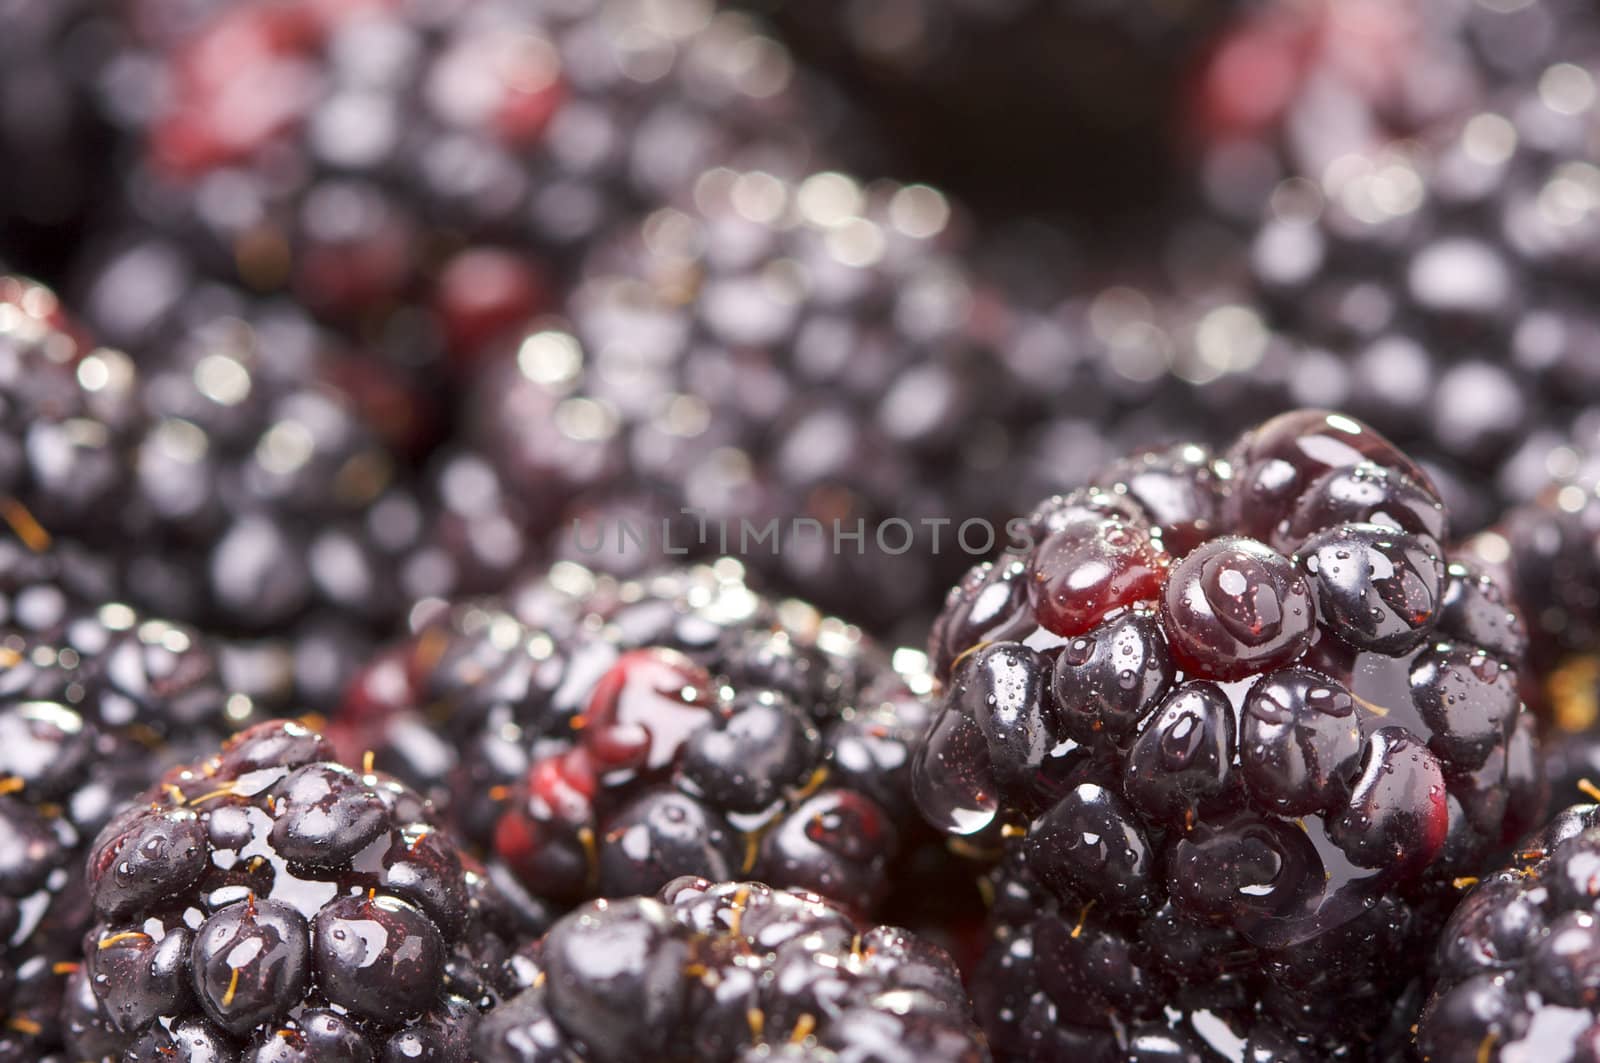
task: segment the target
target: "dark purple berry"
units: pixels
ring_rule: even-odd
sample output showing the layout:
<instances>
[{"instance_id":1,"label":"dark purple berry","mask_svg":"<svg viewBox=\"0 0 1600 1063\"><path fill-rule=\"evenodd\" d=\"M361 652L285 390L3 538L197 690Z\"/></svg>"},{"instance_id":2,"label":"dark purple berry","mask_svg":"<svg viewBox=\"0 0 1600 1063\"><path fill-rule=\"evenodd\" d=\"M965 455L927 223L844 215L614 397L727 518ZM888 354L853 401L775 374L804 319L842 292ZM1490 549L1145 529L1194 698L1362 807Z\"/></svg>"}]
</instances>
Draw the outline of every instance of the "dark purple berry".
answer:
<instances>
[{"instance_id":1,"label":"dark purple berry","mask_svg":"<svg viewBox=\"0 0 1600 1063\"><path fill-rule=\"evenodd\" d=\"M1308 647L1315 622L1313 603L1306 582L1286 557L1251 539L1223 538L1204 544L1173 567L1162 597L1162 620L1178 662L1202 676L1222 680L1232 680L1290 663Z\"/></svg>"}]
</instances>

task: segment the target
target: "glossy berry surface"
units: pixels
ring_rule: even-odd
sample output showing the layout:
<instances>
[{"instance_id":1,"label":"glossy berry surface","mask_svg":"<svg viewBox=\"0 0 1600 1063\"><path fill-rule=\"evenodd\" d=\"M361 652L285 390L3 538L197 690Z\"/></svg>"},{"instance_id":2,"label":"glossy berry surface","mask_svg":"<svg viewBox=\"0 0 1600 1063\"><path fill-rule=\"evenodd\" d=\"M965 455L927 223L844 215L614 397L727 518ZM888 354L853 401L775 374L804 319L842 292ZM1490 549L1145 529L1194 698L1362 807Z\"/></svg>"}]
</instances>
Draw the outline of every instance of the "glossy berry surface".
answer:
<instances>
[{"instance_id":1,"label":"glossy berry surface","mask_svg":"<svg viewBox=\"0 0 1600 1063\"><path fill-rule=\"evenodd\" d=\"M775 890L761 883L680 878L667 883L657 895L592 902L561 918L541 941L524 976L532 985L486 1019L479 1032L476 1057L486 1063L523 1063L571 1058L616 1063L648 1057L709 1063L772 1058L822 1060L919 1058L951 1063L975 1063L990 1058L971 1018L956 966L943 951L896 927L862 925L845 911L810 893Z\"/></svg>"},{"instance_id":2,"label":"glossy berry surface","mask_svg":"<svg viewBox=\"0 0 1600 1063\"><path fill-rule=\"evenodd\" d=\"M169 1057L266 1060L415 1058L422 1043L440 1060L466 1060L476 1019L513 983L505 964L518 937L539 930L539 913L512 905L432 818L425 800L394 780L339 765L323 737L298 724L272 720L240 733L207 758L171 770L105 826L88 854L87 887L97 924L83 938L83 970L99 1011L68 1047L82 1054L109 1052L130 1059Z\"/></svg>"},{"instance_id":3,"label":"glossy berry surface","mask_svg":"<svg viewBox=\"0 0 1600 1063\"><path fill-rule=\"evenodd\" d=\"M680 875L757 875L777 886L809 889L862 912L872 911L891 886L891 867L921 837L908 817L911 749L926 725L929 679L916 654L891 656L855 629L800 602L767 598L750 590L738 565L724 561L622 581L563 564L498 600L457 607L425 623L413 640L373 661L340 711L334 730L349 747L373 748L379 764L435 794L465 835L495 851L534 894L558 904L647 892Z\"/></svg>"},{"instance_id":4,"label":"glossy berry surface","mask_svg":"<svg viewBox=\"0 0 1600 1063\"><path fill-rule=\"evenodd\" d=\"M1438 940L1431 993L1417 1029L1417 1050L1422 1059L1444 1063L1456 1060L1508 1060L1521 1057L1584 1059L1600 1047L1600 990L1595 973L1600 960L1600 937L1595 930L1600 894L1594 871L1600 864L1600 810L1591 804L1569 807L1517 846L1510 865L1482 878L1456 909Z\"/></svg>"},{"instance_id":5,"label":"glossy berry surface","mask_svg":"<svg viewBox=\"0 0 1600 1063\"><path fill-rule=\"evenodd\" d=\"M930 823L1004 859L993 888L1015 905L996 904L989 955L976 983L982 1019L1000 1051L1048 1059L1071 1044L1126 1054L1145 1035L1197 1054L1240 1043L1293 1058L1366 1058L1389 1041L1387 998L1411 1000L1454 879L1473 875L1543 807L1533 716L1524 710L1516 672L1527 650L1525 629L1489 578L1445 549L1446 514L1424 472L1371 429L1343 415L1307 410L1285 414L1247 433L1219 457L1196 446L1159 476L1141 459L1120 462L1092 487L1042 503L1029 521L1033 542L977 569L952 592L929 645L946 697L912 768L915 799ZM1139 544L1131 567L1117 542Z\"/></svg>"}]
</instances>

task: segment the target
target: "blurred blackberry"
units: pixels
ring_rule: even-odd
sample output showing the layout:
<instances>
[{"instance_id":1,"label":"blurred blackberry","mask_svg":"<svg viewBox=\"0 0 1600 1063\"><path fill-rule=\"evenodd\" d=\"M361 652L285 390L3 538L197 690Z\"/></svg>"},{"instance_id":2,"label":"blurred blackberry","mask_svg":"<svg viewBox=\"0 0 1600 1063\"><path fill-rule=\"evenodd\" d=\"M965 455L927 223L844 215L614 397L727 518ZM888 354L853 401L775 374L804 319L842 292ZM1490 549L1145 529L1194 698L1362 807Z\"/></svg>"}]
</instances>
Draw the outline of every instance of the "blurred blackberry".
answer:
<instances>
[{"instance_id":1,"label":"blurred blackberry","mask_svg":"<svg viewBox=\"0 0 1600 1063\"><path fill-rule=\"evenodd\" d=\"M536 554L524 534L521 504L507 492L488 463L469 451L443 450L419 474L401 480L355 514L295 542L312 577L315 605L286 631L232 639L225 659L235 686L275 705L331 705L337 702L358 668L375 652L377 640L400 632L414 601L485 592L501 586Z\"/></svg>"},{"instance_id":2,"label":"blurred blackberry","mask_svg":"<svg viewBox=\"0 0 1600 1063\"><path fill-rule=\"evenodd\" d=\"M1569 807L1520 845L1510 865L1481 879L1455 910L1440 939L1434 959L1435 981L1416 1033L1418 1056L1430 1063L1479 1063L1526 1058L1579 1060L1593 1057L1600 1045L1600 989L1593 974L1600 951L1596 919L1600 911L1594 866L1600 859L1600 807L1590 804Z\"/></svg>"},{"instance_id":3,"label":"blurred blackberry","mask_svg":"<svg viewBox=\"0 0 1600 1063\"><path fill-rule=\"evenodd\" d=\"M1398 6L1371 0L1315 0L1305 4L1262 4L1229 24L1217 39L1192 86L1186 133L1197 159L1205 199L1225 214L1254 221L1278 180L1297 176L1320 182L1340 157L1375 151L1396 140L1430 133L1467 119L1509 86L1531 83L1549 64L1591 54L1600 40L1600 23L1585 0L1536 0L1515 4L1426 0Z\"/></svg>"},{"instance_id":4,"label":"blurred blackberry","mask_svg":"<svg viewBox=\"0 0 1600 1063\"><path fill-rule=\"evenodd\" d=\"M743 0L742 6L768 13L801 59L827 72L869 116L893 147L895 172L934 180L990 216L1065 211L1102 226L1108 217L1136 220L1177 182L1173 154L1186 74L1214 33L1243 3L1080 0L823 0Z\"/></svg>"},{"instance_id":5,"label":"blurred blackberry","mask_svg":"<svg viewBox=\"0 0 1600 1063\"><path fill-rule=\"evenodd\" d=\"M115 602L87 611L43 578L5 597L9 606L0 638L0 854L0 970L0 1060L17 1063L48 1058L63 1047L63 1001L76 970L81 938L92 922L82 860L94 835L167 764L176 763L199 745L211 744L249 715L252 706L228 695L220 682L213 648L191 629L141 616Z\"/></svg>"},{"instance_id":6,"label":"blurred blackberry","mask_svg":"<svg viewBox=\"0 0 1600 1063\"><path fill-rule=\"evenodd\" d=\"M925 725L928 681L915 652L892 658L855 629L800 602L766 599L747 588L739 565L727 561L619 581L564 562L499 602L463 605L426 619L412 641L374 660L339 712L334 728L347 751L374 750L375 763L437 796L467 838L494 850L535 894L559 904L650 891L679 874L754 875L777 886L811 889L862 912L871 910L889 888L891 865L919 836L908 832L910 750Z\"/></svg>"},{"instance_id":7,"label":"blurred blackberry","mask_svg":"<svg viewBox=\"0 0 1600 1063\"><path fill-rule=\"evenodd\" d=\"M217 754L169 772L101 831L88 858L88 888L98 923L83 939L85 976L101 1011L101 1022L71 1046L81 1056L123 1053L122 1058L242 1058L254 1060L411 1059L467 1060L478 1017L511 985L507 962L520 932L537 932L431 820L428 804L398 782L338 765L322 737L297 724L273 720L232 738Z\"/></svg>"},{"instance_id":8,"label":"blurred blackberry","mask_svg":"<svg viewBox=\"0 0 1600 1063\"><path fill-rule=\"evenodd\" d=\"M0 43L0 241L9 267L54 281L60 279L98 219L100 205L113 198L115 170L104 163L114 149L113 129L95 112L87 72L89 44L84 30L94 6L84 0L8 0L0 6L0 23L7 29Z\"/></svg>"},{"instance_id":9,"label":"blurred blackberry","mask_svg":"<svg viewBox=\"0 0 1600 1063\"><path fill-rule=\"evenodd\" d=\"M476 1057L487 1063L520 1063L573 1058L612 1063L648 1058L714 1063L763 1059L824 1061L865 1060L978 1063L990 1057L973 1023L958 971L943 951L896 927L862 925L845 911L812 894L774 890L764 884L685 877L666 883L659 895L593 902L557 921L536 950L531 987L493 1013L480 1028Z\"/></svg>"},{"instance_id":10,"label":"blurred blackberry","mask_svg":"<svg viewBox=\"0 0 1600 1063\"><path fill-rule=\"evenodd\" d=\"M469 361L482 342L546 304L549 276L573 249L639 205L654 205L708 164L738 161L791 173L812 160L820 125L785 51L742 15L712 13L695 1L581 0L553 4L511 0L454 0L441 4L254 0L189 9L161 0L137 0L121 27L125 46L103 71L106 106L139 143L130 198L134 214L186 242L209 272L261 292L285 292L416 369L438 369L444 355Z\"/></svg>"},{"instance_id":11,"label":"blurred blackberry","mask_svg":"<svg viewBox=\"0 0 1600 1063\"><path fill-rule=\"evenodd\" d=\"M0 365L10 422L0 433L0 475L7 499L0 515L24 544L68 557L71 572L97 583L90 600L117 598L251 643L229 659L255 658L230 674L238 688L287 709L306 701L327 705L377 638L393 636L414 598L497 588L526 556L518 508L486 463L458 450L437 452L420 470L411 466L420 414L409 395L290 305L253 299L223 285L198 282L174 248L154 241L133 246L107 262L84 303L92 322L125 344L130 354L93 346L48 290L27 281L0 279Z\"/></svg>"},{"instance_id":12,"label":"blurred blackberry","mask_svg":"<svg viewBox=\"0 0 1600 1063\"><path fill-rule=\"evenodd\" d=\"M1592 159L1600 112L1595 103L1600 20L1576 5L1535 3L1504 10L1481 4L1374 5L1365 22L1352 11L1325 9L1318 24L1335 54L1300 64L1311 72L1276 125L1212 147L1207 165L1218 193L1237 197L1222 208L1249 217L1250 298L1260 300L1270 324L1311 349L1335 353L1320 375L1321 402L1366 418L1440 472L1461 532L1486 523L1510 501L1526 500L1538 486L1525 472L1548 442L1548 432L1600 398L1600 318L1593 313L1593 245L1600 189ZM1244 87L1302 56L1294 46L1245 41L1239 55L1218 64ZM1419 112L1408 119L1390 116L1386 104ZM1288 161L1269 161L1274 145Z\"/></svg>"},{"instance_id":13,"label":"blurred blackberry","mask_svg":"<svg viewBox=\"0 0 1600 1063\"><path fill-rule=\"evenodd\" d=\"M659 564L667 546L704 555L735 553L827 607L866 606L859 618L872 624L934 598L935 586L905 535L928 541L921 519L992 515L984 504L951 506L945 485L974 482L961 474L970 453L1006 439L993 419L1012 391L1002 366L975 334L972 279L947 247L950 211L942 195L927 187L865 187L838 173L821 173L794 184L764 173L714 170L696 182L692 206L661 211L592 254L569 305L571 322L538 321L484 374L469 425L479 444L548 526L576 499L565 556L615 570ZM952 523L936 563L959 570L963 563ZM833 527L855 531L865 521L862 539L832 550ZM879 546L878 523L894 516L911 526L888 529ZM644 549L621 535L624 523ZM777 534L759 538L772 519Z\"/></svg>"},{"instance_id":14,"label":"blurred blackberry","mask_svg":"<svg viewBox=\"0 0 1600 1063\"><path fill-rule=\"evenodd\" d=\"M1044 502L998 561L977 567L952 591L929 646L947 698L912 766L916 803L934 825L976 847L1004 848L1023 871L1013 877L1055 901L1050 926L1000 935L993 977L981 976L991 1037L1041 1058L1058 1058L1072 1046L1106 1055L1145 1035L1212 1047L1251 1042L1268 1058L1369 1058L1383 1040L1392 997L1425 966L1420 941L1453 887L1543 812L1538 745L1516 681L1528 637L1500 587L1445 549L1447 514L1423 471L1375 432L1344 415L1305 410L1282 415L1245 434L1220 457L1197 444L1134 455L1107 468L1091 487ZM1027 905L1001 925L1021 928L1037 914Z\"/></svg>"}]
</instances>

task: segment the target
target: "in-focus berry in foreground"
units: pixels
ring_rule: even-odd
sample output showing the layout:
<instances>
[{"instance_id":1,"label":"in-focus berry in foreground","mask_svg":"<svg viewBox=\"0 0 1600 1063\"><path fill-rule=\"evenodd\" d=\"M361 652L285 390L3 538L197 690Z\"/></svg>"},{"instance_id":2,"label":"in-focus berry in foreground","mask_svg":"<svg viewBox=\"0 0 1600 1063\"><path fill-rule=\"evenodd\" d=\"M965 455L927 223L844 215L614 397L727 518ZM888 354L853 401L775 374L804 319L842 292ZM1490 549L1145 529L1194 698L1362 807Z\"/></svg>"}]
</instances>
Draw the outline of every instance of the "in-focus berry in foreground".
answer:
<instances>
[{"instance_id":1,"label":"in-focus berry in foreground","mask_svg":"<svg viewBox=\"0 0 1600 1063\"><path fill-rule=\"evenodd\" d=\"M98 923L84 939L84 971L92 996L72 1047L81 1058L303 1061L429 1059L465 1063L478 1017L509 984L506 963L521 917L431 818L432 811L418 795L390 779L341 766L324 738L298 724L276 721L258 725L233 739L212 757L170 772L102 831L88 855L88 887Z\"/></svg>"},{"instance_id":2,"label":"in-focus berry in foreground","mask_svg":"<svg viewBox=\"0 0 1600 1063\"><path fill-rule=\"evenodd\" d=\"M1542 810L1537 750L1514 670L1527 650L1523 627L1496 584L1446 551L1446 513L1424 472L1373 431L1343 415L1298 410L1260 425L1219 456L1189 445L1116 462L1092 486L1042 504L1030 520L1028 542L977 569L952 593L931 641L936 670L947 680L946 703L914 765L915 798L932 823L980 844L1006 843L996 888L995 941L976 984L980 1012L998 1049L1040 1059L1078 1050L1132 1052L1143 1037L1193 1053L1243 1044L1272 1058L1369 1058L1406 987L1424 970L1427 935L1454 894L1451 879L1474 874Z\"/></svg>"},{"instance_id":3,"label":"in-focus berry in foreground","mask_svg":"<svg viewBox=\"0 0 1600 1063\"><path fill-rule=\"evenodd\" d=\"M809 889L862 913L871 912L890 886L890 866L911 840L910 753L927 725L930 680L915 653L893 657L853 627L798 601L770 599L749 589L738 564L727 561L619 581L566 563L496 602L460 605L427 622L410 642L370 666L335 721L350 750L375 749L379 765L437 795L465 836L492 849L535 895L564 906L592 898L649 894L682 874L725 880L750 875L780 888Z\"/></svg>"},{"instance_id":4,"label":"in-focus berry in foreground","mask_svg":"<svg viewBox=\"0 0 1600 1063\"><path fill-rule=\"evenodd\" d=\"M1568 808L1515 850L1511 864L1478 882L1447 923L1435 956L1436 981L1416 1033L1419 1056L1428 1063L1491 1063L1524 1059L1589 1061L1600 1057L1600 854L1600 806L1590 804Z\"/></svg>"},{"instance_id":5,"label":"in-focus berry in foreground","mask_svg":"<svg viewBox=\"0 0 1600 1063\"><path fill-rule=\"evenodd\" d=\"M988 1058L954 964L941 950L896 927L864 927L839 908L812 894L778 891L759 883L709 881L685 877L667 883L658 896L592 902L561 919L532 952L531 987L489 1016L480 1029L477 1058L486 1063L545 1063L579 1058L594 1063L629 1063L645 1059L702 1063L753 1063L757 1060L977 1063Z\"/></svg>"}]
</instances>

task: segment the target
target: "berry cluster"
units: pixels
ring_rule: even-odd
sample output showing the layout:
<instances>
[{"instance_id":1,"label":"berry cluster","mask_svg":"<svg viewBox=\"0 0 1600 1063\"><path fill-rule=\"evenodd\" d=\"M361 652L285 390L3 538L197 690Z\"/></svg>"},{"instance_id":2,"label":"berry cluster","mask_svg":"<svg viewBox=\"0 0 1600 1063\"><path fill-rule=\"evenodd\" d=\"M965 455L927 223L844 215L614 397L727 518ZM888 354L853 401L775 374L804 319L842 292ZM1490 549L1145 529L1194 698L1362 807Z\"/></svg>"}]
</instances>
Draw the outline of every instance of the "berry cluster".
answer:
<instances>
[{"instance_id":1,"label":"berry cluster","mask_svg":"<svg viewBox=\"0 0 1600 1063\"><path fill-rule=\"evenodd\" d=\"M510 0L457 0L439 5L261 0L218 6L136 0L113 28L121 40L98 79L109 110L132 131L131 214L181 238L205 271L261 292L289 291L301 304L383 346L412 368L438 371L446 357L470 361L484 340L545 305L552 268L640 204L657 203L710 162L734 159L788 173L812 162L826 120L813 121L801 79L783 48L737 14L708 12L688 3L531 4Z\"/></svg>"},{"instance_id":2,"label":"berry cluster","mask_svg":"<svg viewBox=\"0 0 1600 1063\"><path fill-rule=\"evenodd\" d=\"M1522 5L1463 4L1273 6L1238 28L1211 66L1202 95L1203 185L1219 219L1244 218L1243 295L1307 351L1323 403L1365 418L1428 464L1464 532L1491 522L1508 501L1527 501L1545 484L1574 417L1600 399L1595 349L1600 322L1589 308L1595 219L1591 145L1598 127L1594 82L1600 70L1600 38L1582 6L1554 1ZM1268 64L1291 63L1295 75L1267 100L1247 91Z\"/></svg>"},{"instance_id":3,"label":"berry cluster","mask_svg":"<svg viewBox=\"0 0 1600 1063\"><path fill-rule=\"evenodd\" d=\"M1175 1038L1234 1036L1247 1040L1284 1036L1308 1053L1358 1053L1379 1035L1388 1011L1338 1005L1416 974L1416 963L1394 962L1425 923L1436 887L1473 872L1542 809L1533 719L1523 711L1516 675L1527 637L1499 586L1443 548L1447 514L1424 473L1387 441L1346 416L1307 410L1280 416L1244 435L1220 458L1194 445L1131 457L1079 492L1047 501L1029 519L1027 545L975 570L953 591L932 637L931 654L948 684L945 703L914 766L915 795L924 815L951 834L1000 843L1010 851L1002 890L1022 890L1022 918L1045 896L1047 914L1018 928L1002 917L992 962L1007 974L985 982L993 1036L1042 1037L1022 1020L1031 1008L1048 1008L1050 1036L1123 1046L1135 1021L1181 1027Z\"/></svg>"}]
</instances>

